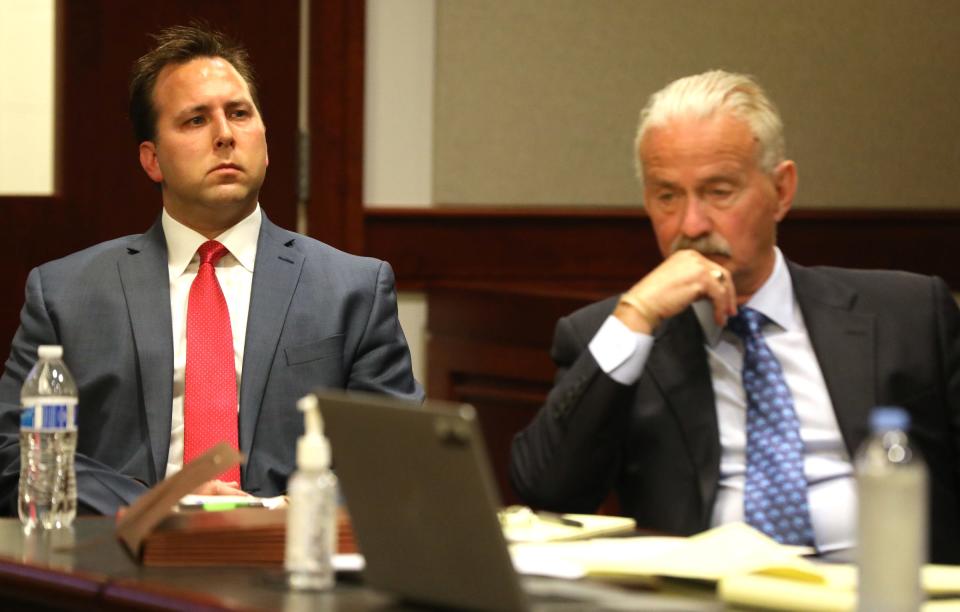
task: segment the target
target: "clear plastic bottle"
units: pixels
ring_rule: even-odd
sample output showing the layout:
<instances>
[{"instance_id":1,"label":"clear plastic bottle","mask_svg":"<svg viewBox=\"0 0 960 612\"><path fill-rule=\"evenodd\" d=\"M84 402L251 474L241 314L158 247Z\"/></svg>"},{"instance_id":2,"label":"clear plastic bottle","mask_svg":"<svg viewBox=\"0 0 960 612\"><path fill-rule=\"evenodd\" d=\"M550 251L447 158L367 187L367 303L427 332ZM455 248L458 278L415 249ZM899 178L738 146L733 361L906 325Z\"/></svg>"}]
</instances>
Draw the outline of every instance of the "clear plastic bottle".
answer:
<instances>
[{"instance_id":1,"label":"clear plastic bottle","mask_svg":"<svg viewBox=\"0 0 960 612\"><path fill-rule=\"evenodd\" d=\"M77 415L78 393L74 379L62 360L63 350L61 346L41 345L38 349L38 361L28 375L21 389L20 449L21 453L21 468L19 484L18 512L22 523L28 528L40 527L50 529L71 526L76 514L76 480L74 462L77 438Z\"/></svg>"},{"instance_id":2,"label":"clear plastic bottle","mask_svg":"<svg viewBox=\"0 0 960 612\"><path fill-rule=\"evenodd\" d=\"M858 610L874 612L918 610L924 598L921 582L921 568L927 561L928 515L928 478L925 463L915 448L911 447L907 433L910 425L910 416L904 409L895 407L879 407L874 409L870 419L871 434L857 452L855 463L858 492L858 541L857 560L859 568Z\"/></svg>"},{"instance_id":3,"label":"clear plastic bottle","mask_svg":"<svg viewBox=\"0 0 960 612\"><path fill-rule=\"evenodd\" d=\"M332 564L336 550L337 534L337 479L330 469L330 444L323 434L323 425L316 396L311 394L300 399L297 404L305 418L305 435L298 440L297 451L297 469L288 482L289 507L287 511L285 566L290 587L299 590L322 590L332 588L336 579Z\"/></svg>"}]
</instances>

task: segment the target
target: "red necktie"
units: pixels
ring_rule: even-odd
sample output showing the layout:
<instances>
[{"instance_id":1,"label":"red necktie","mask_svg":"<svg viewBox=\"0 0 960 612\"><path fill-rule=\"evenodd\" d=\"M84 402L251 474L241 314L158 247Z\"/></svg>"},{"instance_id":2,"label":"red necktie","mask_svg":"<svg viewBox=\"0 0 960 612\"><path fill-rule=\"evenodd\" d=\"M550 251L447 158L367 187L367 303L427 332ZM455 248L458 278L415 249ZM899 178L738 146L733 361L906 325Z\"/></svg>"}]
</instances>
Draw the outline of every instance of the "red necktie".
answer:
<instances>
[{"instance_id":1,"label":"red necktie","mask_svg":"<svg viewBox=\"0 0 960 612\"><path fill-rule=\"evenodd\" d=\"M232 333L228 307L215 273L215 263L229 251L220 242L209 240L199 247L200 266L189 293L187 316L187 350L184 399L184 464L201 455L219 442L225 441L238 450L237 384ZM219 476L220 480L240 482L239 466L234 466Z\"/></svg>"}]
</instances>

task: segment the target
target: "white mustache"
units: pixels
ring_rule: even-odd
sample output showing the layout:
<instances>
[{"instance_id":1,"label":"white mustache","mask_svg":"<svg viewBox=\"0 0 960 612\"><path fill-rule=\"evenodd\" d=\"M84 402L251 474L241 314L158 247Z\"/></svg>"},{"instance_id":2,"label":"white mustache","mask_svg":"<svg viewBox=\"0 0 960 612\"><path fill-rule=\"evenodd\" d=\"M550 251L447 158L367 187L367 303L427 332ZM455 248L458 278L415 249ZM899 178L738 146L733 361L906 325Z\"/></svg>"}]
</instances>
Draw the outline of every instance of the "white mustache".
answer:
<instances>
[{"instance_id":1,"label":"white mustache","mask_svg":"<svg viewBox=\"0 0 960 612\"><path fill-rule=\"evenodd\" d=\"M694 238L681 235L676 238L671 245L671 254L683 249L691 249L705 256L716 255L728 257L731 256L731 249L729 243L722 237L716 234L710 234Z\"/></svg>"}]
</instances>

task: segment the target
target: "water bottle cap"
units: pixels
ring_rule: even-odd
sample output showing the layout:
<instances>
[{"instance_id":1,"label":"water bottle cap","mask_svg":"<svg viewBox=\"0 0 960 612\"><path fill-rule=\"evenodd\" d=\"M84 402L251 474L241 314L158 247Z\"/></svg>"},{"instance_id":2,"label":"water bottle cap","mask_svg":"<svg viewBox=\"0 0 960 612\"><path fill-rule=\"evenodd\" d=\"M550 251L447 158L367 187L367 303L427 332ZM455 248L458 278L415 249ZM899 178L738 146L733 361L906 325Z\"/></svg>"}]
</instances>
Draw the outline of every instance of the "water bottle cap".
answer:
<instances>
[{"instance_id":1,"label":"water bottle cap","mask_svg":"<svg viewBox=\"0 0 960 612\"><path fill-rule=\"evenodd\" d=\"M59 345L40 345L38 348L38 357L42 359L58 359L63 357L63 348Z\"/></svg>"},{"instance_id":2,"label":"water bottle cap","mask_svg":"<svg viewBox=\"0 0 960 612\"><path fill-rule=\"evenodd\" d=\"M910 425L910 415L905 409L895 406L878 406L873 409L870 418L870 426L872 431L908 430Z\"/></svg>"}]
</instances>

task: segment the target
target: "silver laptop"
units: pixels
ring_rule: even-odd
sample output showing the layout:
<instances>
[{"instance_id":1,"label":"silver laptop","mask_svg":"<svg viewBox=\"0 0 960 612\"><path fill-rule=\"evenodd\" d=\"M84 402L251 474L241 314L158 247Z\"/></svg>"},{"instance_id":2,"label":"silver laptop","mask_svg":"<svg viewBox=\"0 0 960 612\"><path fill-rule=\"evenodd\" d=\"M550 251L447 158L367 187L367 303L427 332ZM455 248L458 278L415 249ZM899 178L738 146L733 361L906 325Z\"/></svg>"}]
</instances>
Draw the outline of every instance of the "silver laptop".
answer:
<instances>
[{"instance_id":1,"label":"silver laptop","mask_svg":"<svg viewBox=\"0 0 960 612\"><path fill-rule=\"evenodd\" d=\"M317 396L332 449L334 466L351 515L354 532L365 559L364 581L414 602L489 610L524 610L528 604L511 561L496 513L500 503L473 407L429 400L423 405L367 394L317 390Z\"/></svg>"},{"instance_id":2,"label":"silver laptop","mask_svg":"<svg viewBox=\"0 0 960 612\"><path fill-rule=\"evenodd\" d=\"M514 569L497 515L500 502L475 410L470 405L430 400L421 405L377 395L317 389L316 393L332 447L333 463L352 518L353 529L365 561L364 580L369 585L393 593L406 600L440 606L488 610L700 610L720 610L717 601L669 597L587 582L524 577L522 581Z\"/></svg>"}]
</instances>

